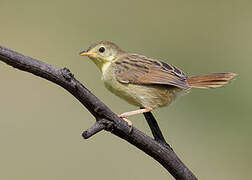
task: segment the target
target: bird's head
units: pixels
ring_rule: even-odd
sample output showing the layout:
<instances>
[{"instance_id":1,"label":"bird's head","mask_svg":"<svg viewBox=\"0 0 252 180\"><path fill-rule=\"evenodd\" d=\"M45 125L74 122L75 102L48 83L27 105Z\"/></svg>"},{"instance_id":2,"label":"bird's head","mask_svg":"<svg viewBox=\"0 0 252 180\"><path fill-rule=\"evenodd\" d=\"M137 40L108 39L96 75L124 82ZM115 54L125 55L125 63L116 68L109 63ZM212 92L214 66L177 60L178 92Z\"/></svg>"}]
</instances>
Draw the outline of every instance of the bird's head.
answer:
<instances>
[{"instance_id":1,"label":"bird's head","mask_svg":"<svg viewBox=\"0 0 252 180\"><path fill-rule=\"evenodd\" d=\"M102 41L98 43L92 45L85 51L80 52L80 56L87 56L91 59L93 60L93 61L99 68L102 72L106 69L104 68L109 66L112 62L116 61L118 57L124 53L117 45L111 42L107 41Z\"/></svg>"}]
</instances>

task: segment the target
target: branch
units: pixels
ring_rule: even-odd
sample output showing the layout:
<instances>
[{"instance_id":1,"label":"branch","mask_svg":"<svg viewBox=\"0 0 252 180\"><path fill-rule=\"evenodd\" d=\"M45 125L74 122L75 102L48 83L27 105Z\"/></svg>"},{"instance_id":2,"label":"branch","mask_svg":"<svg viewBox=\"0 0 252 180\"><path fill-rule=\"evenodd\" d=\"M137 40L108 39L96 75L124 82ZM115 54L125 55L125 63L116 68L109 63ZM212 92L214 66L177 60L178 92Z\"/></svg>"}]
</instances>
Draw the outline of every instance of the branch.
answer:
<instances>
[{"instance_id":1,"label":"branch","mask_svg":"<svg viewBox=\"0 0 252 180\"><path fill-rule=\"evenodd\" d=\"M166 148L170 148L172 149L168 143L166 141L162 133L156 120L151 112L145 112L147 113L143 113L146 120L150 128L153 135L154 139L160 143L161 143L166 146L169 146Z\"/></svg>"},{"instance_id":2,"label":"branch","mask_svg":"<svg viewBox=\"0 0 252 180\"><path fill-rule=\"evenodd\" d=\"M29 72L37 76L41 77L50 81L62 87L69 92L85 106L92 115L96 118L96 122L93 127L92 127L83 133L83 138L88 138L95 134L104 129L111 132L115 135L127 141L133 145L140 149L160 163L165 169L167 169L174 178L182 180L193 180L197 179L191 171L187 168L170 147L158 142L145 134L134 127L129 127L125 121L120 118L114 113L102 102L78 81L74 77L74 76L67 68L59 69L54 67L50 65L27 56L21 54L4 47L0 46L0 60L13 67L23 71Z\"/></svg>"}]
</instances>

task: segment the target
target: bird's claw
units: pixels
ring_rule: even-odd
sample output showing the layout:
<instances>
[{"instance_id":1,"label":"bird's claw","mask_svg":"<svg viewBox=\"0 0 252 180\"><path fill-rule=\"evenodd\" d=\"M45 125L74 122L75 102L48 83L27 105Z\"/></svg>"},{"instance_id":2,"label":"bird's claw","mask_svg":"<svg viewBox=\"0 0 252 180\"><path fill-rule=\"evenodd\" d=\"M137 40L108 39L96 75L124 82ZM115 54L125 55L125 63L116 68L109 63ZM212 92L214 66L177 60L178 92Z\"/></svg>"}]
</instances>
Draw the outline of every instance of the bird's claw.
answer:
<instances>
[{"instance_id":1,"label":"bird's claw","mask_svg":"<svg viewBox=\"0 0 252 180\"><path fill-rule=\"evenodd\" d=\"M133 123L129 120L127 119L123 116L119 115L119 117L123 119L128 125L130 129L129 132L131 133L133 129Z\"/></svg>"}]
</instances>

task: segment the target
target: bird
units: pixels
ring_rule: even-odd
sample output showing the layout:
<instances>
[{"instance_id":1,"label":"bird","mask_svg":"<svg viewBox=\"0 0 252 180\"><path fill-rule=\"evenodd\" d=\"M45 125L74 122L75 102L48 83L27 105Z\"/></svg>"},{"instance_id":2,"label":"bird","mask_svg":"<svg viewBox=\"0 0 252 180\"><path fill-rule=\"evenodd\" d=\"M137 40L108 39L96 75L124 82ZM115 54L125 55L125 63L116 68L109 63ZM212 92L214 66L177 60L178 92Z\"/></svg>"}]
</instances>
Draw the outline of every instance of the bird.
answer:
<instances>
[{"instance_id":1,"label":"bird","mask_svg":"<svg viewBox=\"0 0 252 180\"><path fill-rule=\"evenodd\" d=\"M132 126L132 122L125 117L148 112L149 112L155 109L170 105L179 95L186 94L193 88L202 88L207 89L220 87L226 84L236 76L237 74L231 72L215 73L205 75L187 76L183 71L172 65L160 60L147 57L146 56L133 53L129 53L123 50L113 42L107 41L103 41L93 44L86 50L80 52L80 56L87 56L94 62L101 72L101 78L106 88L113 93L131 104L140 108L136 110L123 113L118 116L127 122L129 126Z\"/></svg>"}]
</instances>

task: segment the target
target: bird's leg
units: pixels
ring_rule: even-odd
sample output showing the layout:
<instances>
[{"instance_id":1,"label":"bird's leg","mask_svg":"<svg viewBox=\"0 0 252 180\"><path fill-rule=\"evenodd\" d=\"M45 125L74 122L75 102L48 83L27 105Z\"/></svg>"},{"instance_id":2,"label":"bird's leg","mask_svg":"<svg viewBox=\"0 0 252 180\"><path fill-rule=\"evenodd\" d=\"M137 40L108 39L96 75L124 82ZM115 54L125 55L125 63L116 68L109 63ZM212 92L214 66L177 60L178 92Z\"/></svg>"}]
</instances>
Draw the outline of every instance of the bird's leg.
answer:
<instances>
[{"instance_id":1,"label":"bird's leg","mask_svg":"<svg viewBox=\"0 0 252 180\"><path fill-rule=\"evenodd\" d=\"M143 108L145 109L140 109L128 112L123 113L118 116L121 118L125 118L125 117L134 115L147 112L151 111L151 109Z\"/></svg>"},{"instance_id":2,"label":"bird's leg","mask_svg":"<svg viewBox=\"0 0 252 180\"><path fill-rule=\"evenodd\" d=\"M132 111L123 113L119 115L118 116L124 120L125 121L126 121L129 126L132 126L133 123L129 120L125 118L125 117L134 115L147 112L151 111L151 109L147 109L146 108L137 110Z\"/></svg>"}]
</instances>

